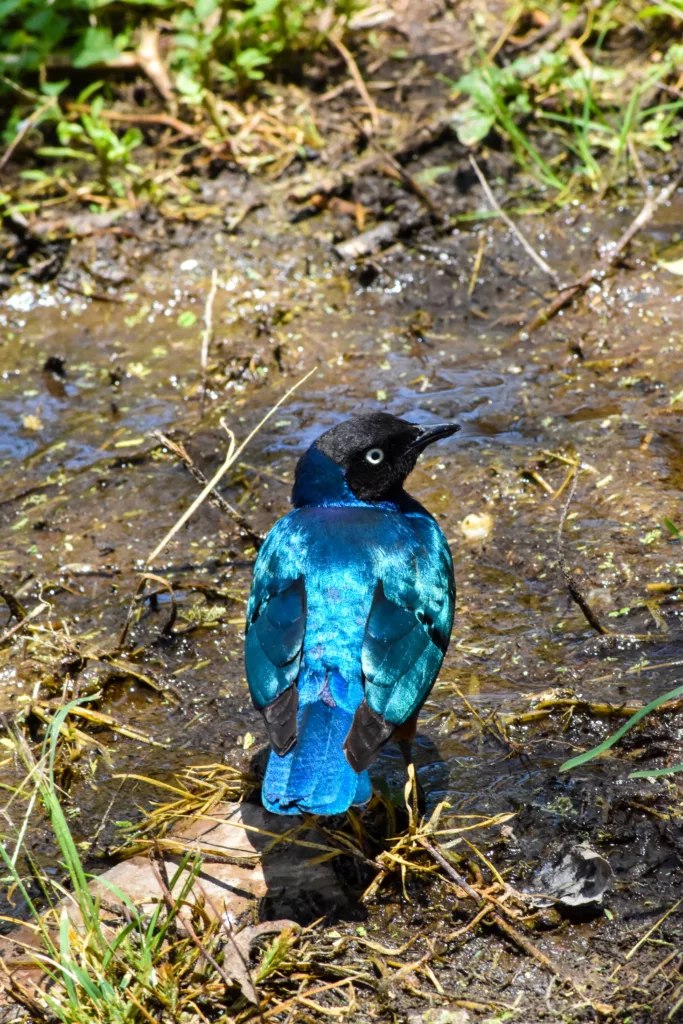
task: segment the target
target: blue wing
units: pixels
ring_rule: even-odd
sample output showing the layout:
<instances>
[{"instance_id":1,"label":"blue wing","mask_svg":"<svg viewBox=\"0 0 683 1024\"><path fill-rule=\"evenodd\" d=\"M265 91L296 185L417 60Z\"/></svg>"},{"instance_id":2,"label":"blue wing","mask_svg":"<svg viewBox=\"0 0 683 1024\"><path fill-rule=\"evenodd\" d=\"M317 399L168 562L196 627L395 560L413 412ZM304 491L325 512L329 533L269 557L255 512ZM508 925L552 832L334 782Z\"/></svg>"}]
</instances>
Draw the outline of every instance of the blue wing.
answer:
<instances>
[{"instance_id":1,"label":"blue wing","mask_svg":"<svg viewBox=\"0 0 683 1024\"><path fill-rule=\"evenodd\" d=\"M376 585L363 639L361 661L365 690L365 699L356 712L345 746L348 759L357 772L373 761L379 749L397 727L417 715L436 678L449 642L455 602L455 586L451 556L445 539L434 519L415 515L413 525L423 541L419 555L400 569L392 562Z\"/></svg>"},{"instance_id":2,"label":"blue wing","mask_svg":"<svg viewBox=\"0 0 683 1024\"><path fill-rule=\"evenodd\" d=\"M245 664L248 683L254 705L263 713L272 746L280 754L286 753L296 741L298 698L296 683L299 674L306 624L306 593L303 575L293 576L297 566L282 564L276 545L267 541L259 556L248 606L245 642Z\"/></svg>"}]
</instances>

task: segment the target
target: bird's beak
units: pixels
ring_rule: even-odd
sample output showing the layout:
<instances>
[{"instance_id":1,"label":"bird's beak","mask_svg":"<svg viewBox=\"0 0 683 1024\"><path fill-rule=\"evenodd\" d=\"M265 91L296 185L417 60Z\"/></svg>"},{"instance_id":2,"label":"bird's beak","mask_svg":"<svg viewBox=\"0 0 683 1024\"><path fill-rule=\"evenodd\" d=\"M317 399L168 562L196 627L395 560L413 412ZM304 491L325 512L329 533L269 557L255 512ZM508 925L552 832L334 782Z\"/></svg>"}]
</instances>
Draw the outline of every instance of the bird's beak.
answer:
<instances>
[{"instance_id":1,"label":"bird's beak","mask_svg":"<svg viewBox=\"0 0 683 1024\"><path fill-rule=\"evenodd\" d=\"M427 447L438 440L448 437L452 435L461 429L459 425L455 423L443 423L420 428L421 432L417 439L410 446L411 450L420 453Z\"/></svg>"}]
</instances>

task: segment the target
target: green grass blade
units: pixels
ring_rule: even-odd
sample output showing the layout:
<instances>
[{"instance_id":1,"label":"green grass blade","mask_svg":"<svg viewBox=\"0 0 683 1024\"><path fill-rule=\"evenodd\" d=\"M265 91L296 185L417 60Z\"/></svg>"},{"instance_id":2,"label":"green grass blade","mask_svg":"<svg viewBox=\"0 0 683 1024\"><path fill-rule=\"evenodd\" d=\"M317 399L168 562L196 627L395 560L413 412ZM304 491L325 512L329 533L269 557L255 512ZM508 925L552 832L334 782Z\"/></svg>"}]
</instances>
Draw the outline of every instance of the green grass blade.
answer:
<instances>
[{"instance_id":1,"label":"green grass blade","mask_svg":"<svg viewBox=\"0 0 683 1024\"><path fill-rule=\"evenodd\" d=\"M647 715L668 701L673 700L683 695L683 686L679 686L654 700L638 711L612 735L597 746L563 763L560 767L561 772L568 771L580 766L592 760L612 747L628 731Z\"/></svg>"},{"instance_id":2,"label":"green grass blade","mask_svg":"<svg viewBox=\"0 0 683 1024\"><path fill-rule=\"evenodd\" d=\"M642 770L631 773L629 777L632 778L653 778L671 775L683 771L683 764L680 764L667 768L648 770Z\"/></svg>"},{"instance_id":3,"label":"green grass blade","mask_svg":"<svg viewBox=\"0 0 683 1024\"><path fill-rule=\"evenodd\" d=\"M70 923L66 907L63 907L60 915L59 934L59 941L60 963L67 964L71 963L71 949L69 931ZM67 972L62 972L61 981L73 1006L78 1006L78 999L75 985L73 980Z\"/></svg>"},{"instance_id":4,"label":"green grass blade","mask_svg":"<svg viewBox=\"0 0 683 1024\"><path fill-rule=\"evenodd\" d=\"M50 955L56 958L58 955L58 951L51 939L49 931L46 926L42 915L31 898L15 865L5 850L4 844L0 844L0 857L5 865L11 876L14 883L24 899L26 905L30 911L40 930L42 940Z\"/></svg>"},{"instance_id":5,"label":"green grass blade","mask_svg":"<svg viewBox=\"0 0 683 1024\"><path fill-rule=\"evenodd\" d=\"M667 530L671 535L673 537L678 540L683 540L683 534L673 522L668 518L664 516L663 523Z\"/></svg>"}]
</instances>

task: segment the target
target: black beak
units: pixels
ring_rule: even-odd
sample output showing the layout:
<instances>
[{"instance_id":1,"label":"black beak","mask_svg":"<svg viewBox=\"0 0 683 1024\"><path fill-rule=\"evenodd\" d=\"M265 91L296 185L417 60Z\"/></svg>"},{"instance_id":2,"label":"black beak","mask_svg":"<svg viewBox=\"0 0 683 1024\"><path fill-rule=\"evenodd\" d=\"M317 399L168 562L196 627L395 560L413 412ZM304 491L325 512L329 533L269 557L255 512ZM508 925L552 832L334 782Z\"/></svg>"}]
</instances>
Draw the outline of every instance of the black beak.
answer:
<instances>
[{"instance_id":1,"label":"black beak","mask_svg":"<svg viewBox=\"0 0 683 1024\"><path fill-rule=\"evenodd\" d=\"M433 443L441 439L448 437L452 435L461 429L459 425L454 423L444 423L420 428L421 433L415 441L410 445L410 450L414 452L420 453Z\"/></svg>"}]
</instances>

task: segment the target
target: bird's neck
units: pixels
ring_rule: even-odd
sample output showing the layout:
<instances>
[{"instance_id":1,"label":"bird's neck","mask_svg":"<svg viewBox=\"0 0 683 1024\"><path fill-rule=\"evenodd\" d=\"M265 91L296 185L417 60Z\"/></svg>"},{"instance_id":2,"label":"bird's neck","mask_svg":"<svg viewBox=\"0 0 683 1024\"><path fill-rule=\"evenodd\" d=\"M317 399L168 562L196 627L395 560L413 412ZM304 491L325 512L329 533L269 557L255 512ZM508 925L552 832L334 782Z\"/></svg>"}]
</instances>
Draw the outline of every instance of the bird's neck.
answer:
<instances>
[{"instance_id":1,"label":"bird's neck","mask_svg":"<svg viewBox=\"0 0 683 1024\"><path fill-rule=\"evenodd\" d=\"M395 509L399 508L400 497L404 492L397 493L395 501L393 494L390 500L379 502L367 502L358 498L349 487L342 468L314 445L300 459L296 468L295 482L292 493L292 502L295 508L310 507L375 507Z\"/></svg>"}]
</instances>

